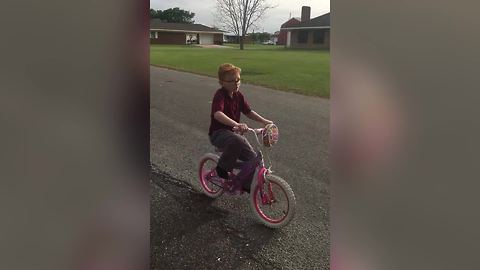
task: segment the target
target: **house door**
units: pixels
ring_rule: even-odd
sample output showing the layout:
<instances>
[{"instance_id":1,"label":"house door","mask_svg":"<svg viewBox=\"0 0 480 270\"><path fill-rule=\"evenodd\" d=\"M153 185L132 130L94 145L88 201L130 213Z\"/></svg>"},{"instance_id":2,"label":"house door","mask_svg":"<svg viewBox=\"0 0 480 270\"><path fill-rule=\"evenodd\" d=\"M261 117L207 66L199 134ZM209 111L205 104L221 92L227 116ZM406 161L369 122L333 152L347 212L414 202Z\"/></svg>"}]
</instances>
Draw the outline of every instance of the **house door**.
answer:
<instances>
[{"instance_id":1,"label":"house door","mask_svg":"<svg viewBox=\"0 0 480 270\"><path fill-rule=\"evenodd\" d=\"M213 34L200 34L200 40L199 44L206 45L210 45L214 44L214 38Z\"/></svg>"}]
</instances>

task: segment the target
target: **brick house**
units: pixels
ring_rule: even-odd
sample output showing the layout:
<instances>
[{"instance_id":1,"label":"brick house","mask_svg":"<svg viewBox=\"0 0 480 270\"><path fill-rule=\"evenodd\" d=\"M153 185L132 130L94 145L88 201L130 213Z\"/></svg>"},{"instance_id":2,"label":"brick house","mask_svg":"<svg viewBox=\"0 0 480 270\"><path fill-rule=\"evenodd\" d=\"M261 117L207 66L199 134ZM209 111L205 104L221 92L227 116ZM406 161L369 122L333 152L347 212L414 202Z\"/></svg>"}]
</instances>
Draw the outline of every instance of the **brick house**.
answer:
<instances>
[{"instance_id":1,"label":"brick house","mask_svg":"<svg viewBox=\"0 0 480 270\"><path fill-rule=\"evenodd\" d=\"M304 6L302 8L302 14L301 21L281 28L283 30L287 31L287 38L285 46L288 48L311 49L330 49L330 13L329 13L310 19L310 7Z\"/></svg>"},{"instance_id":2,"label":"brick house","mask_svg":"<svg viewBox=\"0 0 480 270\"><path fill-rule=\"evenodd\" d=\"M280 30L276 44L279 45L286 45L287 41L287 35L288 31L286 29L282 29L283 28L296 24L300 22L300 18L297 18L295 17L288 20L288 21L281 25L281 30Z\"/></svg>"},{"instance_id":3,"label":"brick house","mask_svg":"<svg viewBox=\"0 0 480 270\"><path fill-rule=\"evenodd\" d=\"M208 27L204 25L200 24L167 23L163 22L159 19L152 19L150 22L150 44L176 44L180 45L191 44L210 45L214 44L221 45L223 44L223 36L224 32L220 30Z\"/></svg>"}]
</instances>

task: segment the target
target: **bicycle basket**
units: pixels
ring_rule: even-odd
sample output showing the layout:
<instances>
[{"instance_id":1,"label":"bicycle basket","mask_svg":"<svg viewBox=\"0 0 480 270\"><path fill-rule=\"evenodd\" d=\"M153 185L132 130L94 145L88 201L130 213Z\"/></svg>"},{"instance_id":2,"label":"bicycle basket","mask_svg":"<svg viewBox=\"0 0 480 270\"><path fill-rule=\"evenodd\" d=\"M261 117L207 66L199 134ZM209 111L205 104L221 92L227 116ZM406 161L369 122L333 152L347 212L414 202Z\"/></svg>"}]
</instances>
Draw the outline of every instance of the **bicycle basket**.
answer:
<instances>
[{"instance_id":1,"label":"bicycle basket","mask_svg":"<svg viewBox=\"0 0 480 270\"><path fill-rule=\"evenodd\" d=\"M264 146L269 147L270 147L276 143L277 143L279 137L279 133L278 128L275 124L267 124L262 132L263 142Z\"/></svg>"}]
</instances>

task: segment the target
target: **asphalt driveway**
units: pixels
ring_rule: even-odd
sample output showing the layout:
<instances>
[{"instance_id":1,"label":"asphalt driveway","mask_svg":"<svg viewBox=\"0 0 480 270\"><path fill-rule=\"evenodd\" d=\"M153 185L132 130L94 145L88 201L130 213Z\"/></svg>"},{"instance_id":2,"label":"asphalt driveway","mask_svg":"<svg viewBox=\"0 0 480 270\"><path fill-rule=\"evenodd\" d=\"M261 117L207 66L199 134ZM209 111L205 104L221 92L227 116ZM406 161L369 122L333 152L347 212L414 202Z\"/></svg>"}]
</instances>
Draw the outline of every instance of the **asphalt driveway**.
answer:
<instances>
[{"instance_id":1,"label":"asphalt driveway","mask_svg":"<svg viewBox=\"0 0 480 270\"><path fill-rule=\"evenodd\" d=\"M329 129L329 100L273 90L257 86L242 84L241 89L253 109L276 123L280 131L280 142L268 151L273 163L273 172L289 182L297 198L297 209L295 218L287 227L277 230L270 230L261 225L254 219L249 206L247 196L224 196L216 200L209 199L196 191L198 187L196 174L198 160L205 152L214 150L208 140L209 114L213 94L219 87L217 80L213 78L159 68L151 66L151 73L151 161L153 167L151 181L152 190L151 205L151 269L265 269L329 269L329 176L328 151ZM244 120L256 128L260 125Z\"/></svg>"}]
</instances>

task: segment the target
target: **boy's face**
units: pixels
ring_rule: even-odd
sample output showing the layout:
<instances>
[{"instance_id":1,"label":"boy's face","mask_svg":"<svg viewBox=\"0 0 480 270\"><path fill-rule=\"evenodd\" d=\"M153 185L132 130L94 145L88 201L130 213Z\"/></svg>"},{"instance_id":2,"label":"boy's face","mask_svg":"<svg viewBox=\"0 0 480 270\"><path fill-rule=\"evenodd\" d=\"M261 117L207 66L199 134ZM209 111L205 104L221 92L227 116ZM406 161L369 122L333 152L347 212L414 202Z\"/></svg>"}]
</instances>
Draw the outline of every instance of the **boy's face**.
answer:
<instances>
[{"instance_id":1,"label":"boy's face","mask_svg":"<svg viewBox=\"0 0 480 270\"><path fill-rule=\"evenodd\" d=\"M238 91L240 86L240 74L238 73L228 73L220 82L221 86L231 93L234 93Z\"/></svg>"}]
</instances>

